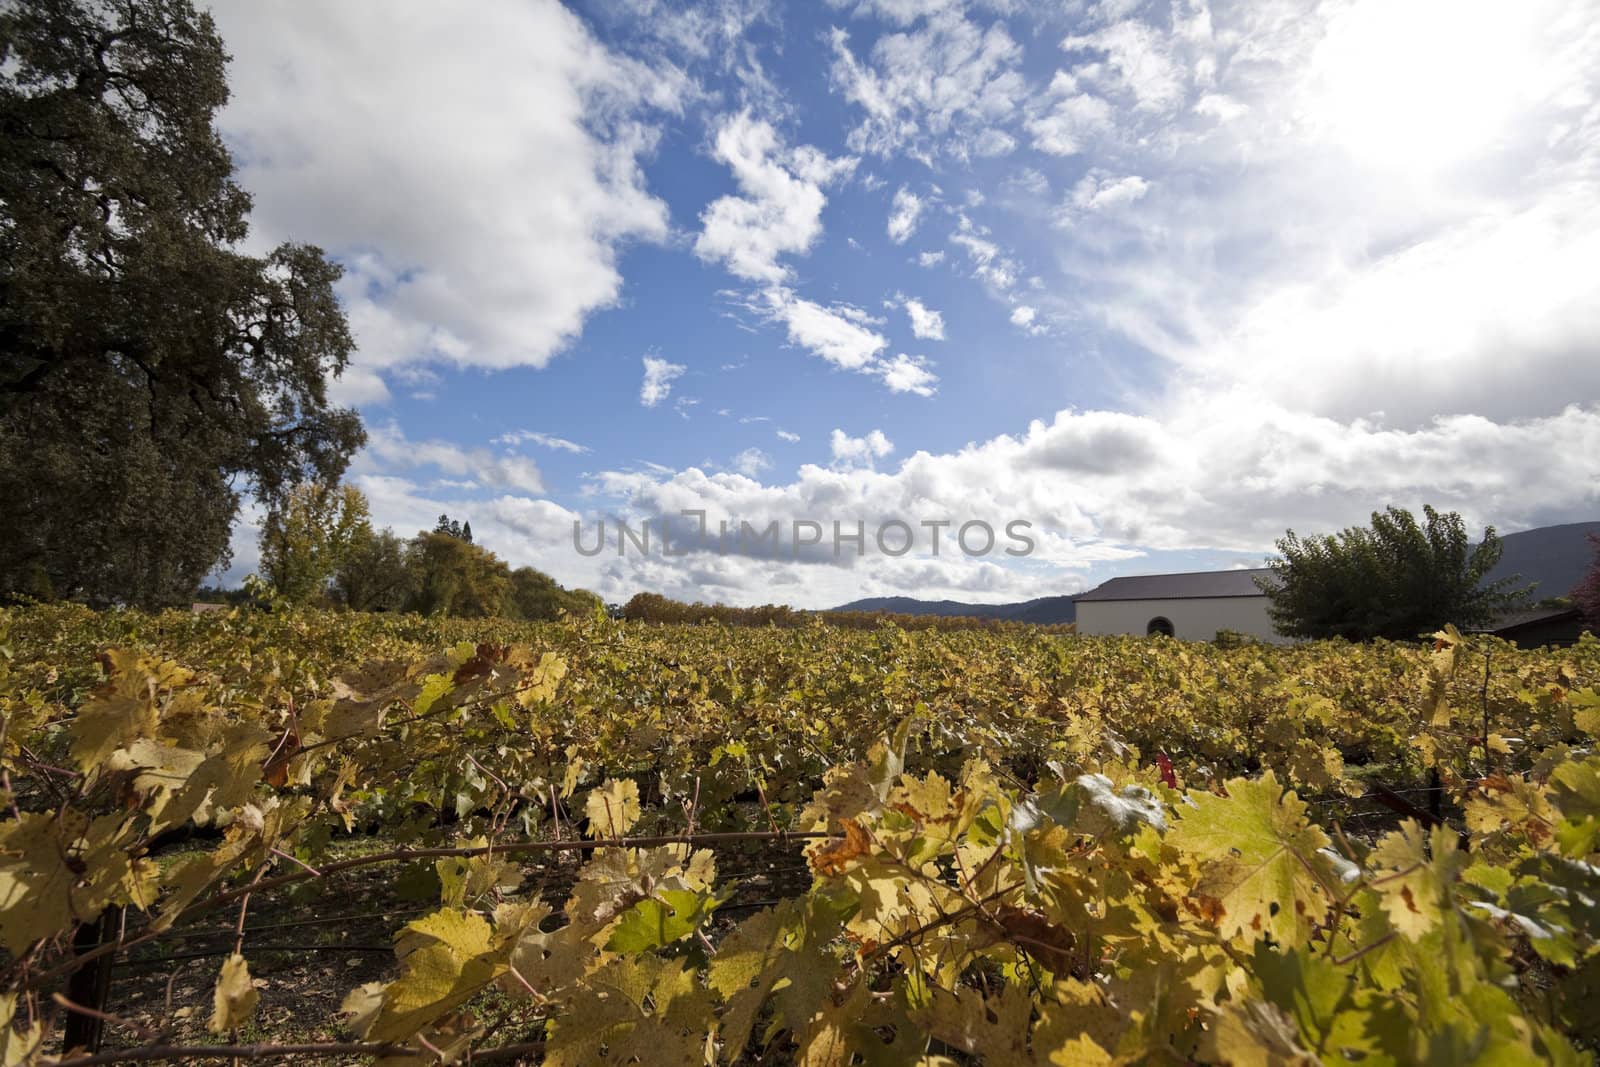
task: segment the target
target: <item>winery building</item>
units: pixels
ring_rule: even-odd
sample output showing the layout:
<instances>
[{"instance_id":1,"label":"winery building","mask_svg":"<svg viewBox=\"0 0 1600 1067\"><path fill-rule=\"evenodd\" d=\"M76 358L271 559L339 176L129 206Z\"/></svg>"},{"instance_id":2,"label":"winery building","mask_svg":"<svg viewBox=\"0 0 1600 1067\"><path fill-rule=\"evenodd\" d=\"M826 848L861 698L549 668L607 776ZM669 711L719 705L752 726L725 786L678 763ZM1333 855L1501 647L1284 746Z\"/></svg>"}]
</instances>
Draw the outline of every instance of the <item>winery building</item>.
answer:
<instances>
[{"instance_id":1,"label":"winery building","mask_svg":"<svg viewBox=\"0 0 1600 1067\"><path fill-rule=\"evenodd\" d=\"M1271 575L1269 568L1136 576L1114 578L1076 598L1077 632L1092 635L1164 635L1191 640L1213 640L1219 631L1230 631L1273 643L1288 643L1274 628L1267 610L1268 599L1256 582Z\"/></svg>"}]
</instances>

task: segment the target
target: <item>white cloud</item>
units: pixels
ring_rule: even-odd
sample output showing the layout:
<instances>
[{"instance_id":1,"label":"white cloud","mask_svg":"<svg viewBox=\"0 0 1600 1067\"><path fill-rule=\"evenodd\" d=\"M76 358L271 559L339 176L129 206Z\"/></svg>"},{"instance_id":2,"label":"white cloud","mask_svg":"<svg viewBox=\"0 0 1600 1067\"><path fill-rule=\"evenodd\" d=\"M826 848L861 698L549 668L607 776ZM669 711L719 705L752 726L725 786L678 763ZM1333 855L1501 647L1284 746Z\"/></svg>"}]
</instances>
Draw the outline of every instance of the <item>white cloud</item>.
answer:
<instances>
[{"instance_id":1,"label":"white cloud","mask_svg":"<svg viewBox=\"0 0 1600 1067\"><path fill-rule=\"evenodd\" d=\"M905 186L901 186L894 195L890 213L887 223L887 234L893 243L902 244L914 233L924 207L923 201Z\"/></svg>"},{"instance_id":2,"label":"white cloud","mask_svg":"<svg viewBox=\"0 0 1600 1067\"><path fill-rule=\"evenodd\" d=\"M872 320L858 310L845 305L824 306L797 296L787 290L775 289L766 294L772 315L786 326L789 340L808 349L841 369L858 371L870 367L888 342L883 336L870 328Z\"/></svg>"},{"instance_id":3,"label":"white cloud","mask_svg":"<svg viewBox=\"0 0 1600 1067\"><path fill-rule=\"evenodd\" d=\"M658 357L646 356L642 358L644 373L640 391L640 404L646 407L655 407L671 393L671 382L686 372L686 367Z\"/></svg>"},{"instance_id":4,"label":"white cloud","mask_svg":"<svg viewBox=\"0 0 1600 1067\"><path fill-rule=\"evenodd\" d=\"M926 268L930 268L936 266L944 261L945 257L945 252L941 250L920 253L917 260L919 266Z\"/></svg>"},{"instance_id":5,"label":"white cloud","mask_svg":"<svg viewBox=\"0 0 1600 1067\"><path fill-rule=\"evenodd\" d=\"M552 450L569 452L575 454L587 454L592 450L588 447L560 437L537 431L517 430L500 435L494 439L495 443L509 446L524 443L533 443Z\"/></svg>"},{"instance_id":6,"label":"white cloud","mask_svg":"<svg viewBox=\"0 0 1600 1067\"><path fill-rule=\"evenodd\" d=\"M667 237L667 205L647 191L640 165L656 143L651 111L677 111L687 89L682 75L669 65L647 66L609 51L591 35L579 18L554 0L480 6L466 12L365 0L313 8L223 0L211 5L230 53L230 100L218 122L235 153L241 184L253 194L253 248L288 239L313 240L341 260L347 272L339 287L360 351L337 391L342 400L373 403L385 399L384 370L427 361L490 368L544 365L580 332L588 315L616 303L622 288L618 249L629 240Z\"/></svg>"},{"instance_id":7,"label":"white cloud","mask_svg":"<svg viewBox=\"0 0 1600 1067\"><path fill-rule=\"evenodd\" d=\"M749 281L772 284L786 281L791 271L778 261L782 255L808 252L822 232L821 214L826 201L822 187L850 171L857 162L852 158L831 159L810 145L787 149L770 123L745 112L723 118L714 140L714 156L731 169L743 195L719 197L702 212L702 231L695 243L695 252L701 259L722 261L730 272Z\"/></svg>"},{"instance_id":8,"label":"white cloud","mask_svg":"<svg viewBox=\"0 0 1600 1067\"><path fill-rule=\"evenodd\" d=\"M860 437L852 437L836 427L830 435L830 449L832 457L836 462L849 463L870 463L874 460L888 456L894 449L892 442L879 430L875 429Z\"/></svg>"},{"instance_id":9,"label":"white cloud","mask_svg":"<svg viewBox=\"0 0 1600 1067\"><path fill-rule=\"evenodd\" d=\"M776 436L782 440L789 443L798 443L801 439L800 435L792 432L780 429L776 431Z\"/></svg>"},{"instance_id":10,"label":"white cloud","mask_svg":"<svg viewBox=\"0 0 1600 1067\"><path fill-rule=\"evenodd\" d=\"M1033 147L1052 156L1070 156L1085 151L1096 138L1109 132L1113 126L1111 106L1102 98L1080 90L1076 78L1064 71L1057 73L1048 92L1035 106L1025 124L1032 137Z\"/></svg>"},{"instance_id":11,"label":"white cloud","mask_svg":"<svg viewBox=\"0 0 1600 1067\"><path fill-rule=\"evenodd\" d=\"M1073 410L947 454L916 452L889 471L873 468L895 450L881 430L854 437L838 429L830 435L831 467L803 465L792 480L770 485L734 473L708 475L694 468L671 473L601 475L600 486L638 515L677 514L680 509L704 509L713 531L718 521L790 524L796 518L868 530L863 556L849 546L837 557L826 543L811 556L773 560L736 556L630 565L631 581L739 603L783 600L813 607L837 603L884 588L908 588L925 597L984 590L991 599L1017 599L1084 588L1086 567L1156 551L1211 550L1259 560L1287 527L1303 532L1340 530L1390 502L1415 509L1425 502L1461 512L1471 527L1494 522L1502 531L1584 517L1600 506L1600 409L1572 407L1555 416L1497 424L1475 416L1441 417L1416 430L1394 430L1359 420L1344 422L1289 411L1241 391L1220 396L1187 396L1159 415ZM871 532L887 521L952 523L943 536L972 518L988 522L999 534L1012 519L1028 520L1038 548L1020 569L998 554L970 559L956 552L930 559L925 538L910 556L892 559L876 549Z\"/></svg>"},{"instance_id":12,"label":"white cloud","mask_svg":"<svg viewBox=\"0 0 1600 1067\"><path fill-rule=\"evenodd\" d=\"M963 213L958 219L958 229L950 235L950 240L966 250L975 275L998 290L1004 291L1015 285L1019 277L1020 267L1013 259L1003 253L999 245L989 237L990 232L987 228L974 223Z\"/></svg>"},{"instance_id":13,"label":"white cloud","mask_svg":"<svg viewBox=\"0 0 1600 1067\"><path fill-rule=\"evenodd\" d=\"M1066 199L1059 219L1071 225L1071 239L1054 246L1061 318L1109 329L1160 358L1164 391L1252 389L1291 410L1349 420L1378 413L1392 425L1416 430L1441 413L1475 413L1496 420L1546 417L1566 403L1599 396L1600 276L1584 265L1600 259L1600 34L1573 31L1593 21L1581 0L1535 0L1503 10L1443 8L1432 0L1353 0L1290 20L1258 4L1218 6L1202 25L1184 16L1164 35L1147 25L1106 27L1067 41L1075 65L1051 94L1091 93L1109 109L1102 166L1091 168Z\"/></svg>"},{"instance_id":14,"label":"white cloud","mask_svg":"<svg viewBox=\"0 0 1600 1067\"><path fill-rule=\"evenodd\" d=\"M764 293L766 316L784 324L790 342L804 347L838 368L878 378L893 392L908 392L925 397L934 395L938 378L930 371L926 360L901 354L888 361L879 355L888 347L888 340L874 328L882 323L860 309L846 304L824 306L797 296L786 289L776 287ZM936 319L942 330L942 321L937 312L927 312Z\"/></svg>"},{"instance_id":15,"label":"white cloud","mask_svg":"<svg viewBox=\"0 0 1600 1067\"><path fill-rule=\"evenodd\" d=\"M1014 325L1025 328L1030 327L1033 323L1037 313L1035 308L1025 305L1020 305L1014 309L1010 317L1010 322Z\"/></svg>"},{"instance_id":16,"label":"white cloud","mask_svg":"<svg viewBox=\"0 0 1600 1067\"><path fill-rule=\"evenodd\" d=\"M464 477L474 484L537 494L545 492L538 465L531 459L514 453L496 454L484 449L470 449L442 440L410 440L394 422L383 426L368 426L368 443L352 462L352 470L429 468L459 479Z\"/></svg>"},{"instance_id":17,"label":"white cloud","mask_svg":"<svg viewBox=\"0 0 1600 1067\"><path fill-rule=\"evenodd\" d=\"M758 477L761 472L772 467L772 458L760 448L751 447L740 452L735 458L732 465L734 470L747 477L754 478Z\"/></svg>"},{"instance_id":18,"label":"white cloud","mask_svg":"<svg viewBox=\"0 0 1600 1067\"><path fill-rule=\"evenodd\" d=\"M1131 19L1117 22L1092 34L1069 36L1060 45L1067 52L1091 52L1104 54L1104 65L1096 65L1097 81L1109 90L1130 94L1137 109L1154 112L1166 112L1178 105L1183 98L1187 79L1185 70L1168 51L1167 38L1142 21Z\"/></svg>"},{"instance_id":19,"label":"white cloud","mask_svg":"<svg viewBox=\"0 0 1600 1067\"><path fill-rule=\"evenodd\" d=\"M992 127L983 131L974 143L973 150L978 156L987 158L1005 155L1015 150L1018 141L1012 135L997 127Z\"/></svg>"},{"instance_id":20,"label":"white cloud","mask_svg":"<svg viewBox=\"0 0 1600 1067\"><path fill-rule=\"evenodd\" d=\"M913 336L920 339L941 340L945 338L943 315L938 311L927 308L921 301L915 298L906 298L903 305L910 320Z\"/></svg>"},{"instance_id":21,"label":"white cloud","mask_svg":"<svg viewBox=\"0 0 1600 1067\"><path fill-rule=\"evenodd\" d=\"M1075 186L1070 196L1070 204L1079 210L1100 211L1113 209L1128 205L1142 198L1149 191L1150 183L1141 176L1133 175L1115 177L1097 168L1089 171Z\"/></svg>"},{"instance_id":22,"label":"white cloud","mask_svg":"<svg viewBox=\"0 0 1600 1067\"><path fill-rule=\"evenodd\" d=\"M986 132L1008 120L1027 90L1020 69L1022 51L1000 22L983 29L952 5L930 14L917 30L885 34L874 44L869 61L862 61L850 50L848 33L836 27L832 32L834 87L865 112L862 122L849 134L848 143L853 151L889 155L903 150L925 161L940 153L966 158L981 146L993 153L1000 144Z\"/></svg>"},{"instance_id":23,"label":"white cloud","mask_svg":"<svg viewBox=\"0 0 1600 1067\"><path fill-rule=\"evenodd\" d=\"M876 370L890 390L895 393L908 392L919 396L930 397L936 393L939 379L929 369L930 363L921 356L909 356L903 353L896 355L893 359L879 365Z\"/></svg>"}]
</instances>

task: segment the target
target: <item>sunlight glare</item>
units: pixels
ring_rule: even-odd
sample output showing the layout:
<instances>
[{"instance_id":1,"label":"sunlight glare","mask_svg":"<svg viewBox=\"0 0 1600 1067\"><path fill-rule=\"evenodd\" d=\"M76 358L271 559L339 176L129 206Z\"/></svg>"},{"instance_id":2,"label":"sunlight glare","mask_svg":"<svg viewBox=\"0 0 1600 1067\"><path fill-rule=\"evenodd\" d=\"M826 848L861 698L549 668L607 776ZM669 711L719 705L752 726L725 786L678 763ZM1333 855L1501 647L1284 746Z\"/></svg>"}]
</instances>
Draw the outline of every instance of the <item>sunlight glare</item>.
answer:
<instances>
[{"instance_id":1,"label":"sunlight glare","mask_svg":"<svg viewBox=\"0 0 1600 1067\"><path fill-rule=\"evenodd\" d=\"M1526 102L1522 93L1541 60L1540 31L1546 5L1535 1L1503 4L1441 0L1364 0L1336 15L1308 70L1304 116L1314 135L1340 145L1365 164L1420 177L1449 168L1491 149L1500 133Z\"/></svg>"}]
</instances>

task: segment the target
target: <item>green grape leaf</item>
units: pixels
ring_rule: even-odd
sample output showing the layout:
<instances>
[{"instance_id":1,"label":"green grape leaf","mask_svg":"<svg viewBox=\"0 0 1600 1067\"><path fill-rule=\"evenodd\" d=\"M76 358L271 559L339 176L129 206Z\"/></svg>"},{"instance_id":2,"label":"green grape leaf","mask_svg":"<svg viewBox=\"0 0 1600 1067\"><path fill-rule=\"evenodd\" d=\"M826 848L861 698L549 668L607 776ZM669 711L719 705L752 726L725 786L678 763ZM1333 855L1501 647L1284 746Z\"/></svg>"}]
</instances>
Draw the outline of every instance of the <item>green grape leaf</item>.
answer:
<instances>
[{"instance_id":1,"label":"green grape leaf","mask_svg":"<svg viewBox=\"0 0 1600 1067\"><path fill-rule=\"evenodd\" d=\"M1254 782L1238 778L1227 782L1228 797L1190 790L1189 805L1178 806L1180 818L1166 840L1202 862L1201 876L1192 893L1203 900L1215 902L1211 909L1224 936L1242 936L1248 940L1268 935L1284 946L1304 945L1314 925L1326 915L1330 904L1314 872L1317 851L1330 843L1325 834L1305 819L1305 806L1293 792L1285 792L1270 771Z\"/></svg>"},{"instance_id":2,"label":"green grape leaf","mask_svg":"<svg viewBox=\"0 0 1600 1067\"><path fill-rule=\"evenodd\" d=\"M639 901L621 916L605 946L608 951L635 954L664 947L690 935L708 921L717 903L716 898L693 890L661 890L657 896Z\"/></svg>"}]
</instances>

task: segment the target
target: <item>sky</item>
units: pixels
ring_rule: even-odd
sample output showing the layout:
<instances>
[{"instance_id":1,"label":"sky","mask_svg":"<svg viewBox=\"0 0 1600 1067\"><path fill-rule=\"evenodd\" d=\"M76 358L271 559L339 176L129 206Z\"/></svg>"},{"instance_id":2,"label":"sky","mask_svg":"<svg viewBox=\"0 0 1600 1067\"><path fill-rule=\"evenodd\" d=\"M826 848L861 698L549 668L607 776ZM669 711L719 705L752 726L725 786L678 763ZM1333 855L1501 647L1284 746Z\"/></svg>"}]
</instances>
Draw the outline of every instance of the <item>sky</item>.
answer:
<instances>
[{"instance_id":1,"label":"sky","mask_svg":"<svg viewBox=\"0 0 1600 1067\"><path fill-rule=\"evenodd\" d=\"M329 4L219 0L210 7L230 53L232 98L217 121L253 201L251 247L314 243L345 267L339 290L359 349L332 393L362 412L370 438L346 474L369 498L375 522L408 536L448 512L503 558L620 602L643 590L691 600L825 607L881 594L996 602L1078 592L1115 575L1260 565L1279 536L1337 531L1388 505L1441 507L1505 532L1600 515L1600 0L1250 0L988 0L711 0L488 0L470 5L358 0ZM258 513L244 513L228 581L255 568Z\"/></svg>"}]
</instances>

